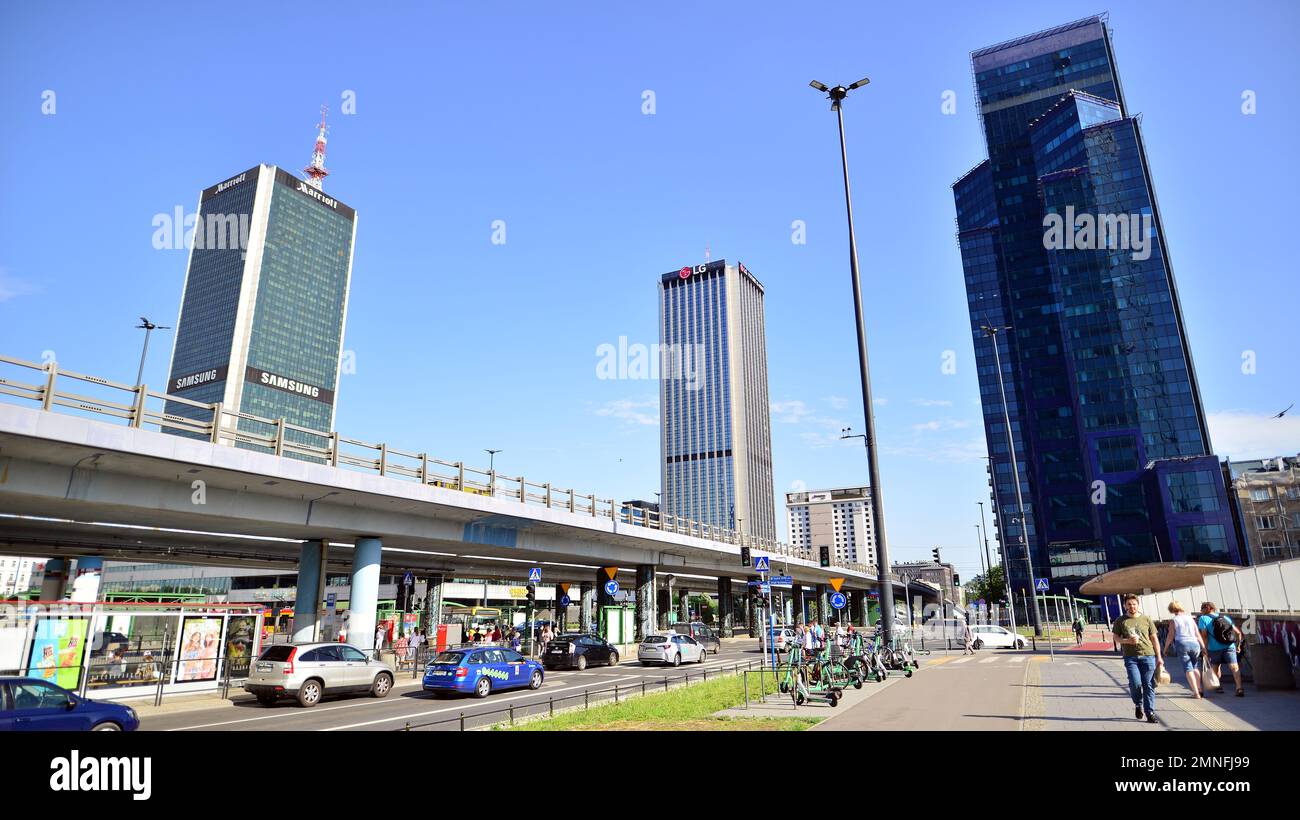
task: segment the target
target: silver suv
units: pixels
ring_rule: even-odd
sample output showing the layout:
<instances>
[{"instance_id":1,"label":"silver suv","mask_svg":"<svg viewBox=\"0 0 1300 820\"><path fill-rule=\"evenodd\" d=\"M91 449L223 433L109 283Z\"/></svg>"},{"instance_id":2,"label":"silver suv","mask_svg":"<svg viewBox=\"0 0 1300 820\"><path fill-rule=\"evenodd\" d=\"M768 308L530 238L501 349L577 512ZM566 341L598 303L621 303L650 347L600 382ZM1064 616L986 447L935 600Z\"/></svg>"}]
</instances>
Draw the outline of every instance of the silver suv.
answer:
<instances>
[{"instance_id":1,"label":"silver suv","mask_svg":"<svg viewBox=\"0 0 1300 820\"><path fill-rule=\"evenodd\" d=\"M261 704L270 705L283 696L294 697L303 708L317 705L323 695L347 692L368 692L376 698L384 698L393 688L394 670L385 663L371 659L355 647L342 643L305 643L269 646L251 666L243 689L255 695Z\"/></svg>"}]
</instances>

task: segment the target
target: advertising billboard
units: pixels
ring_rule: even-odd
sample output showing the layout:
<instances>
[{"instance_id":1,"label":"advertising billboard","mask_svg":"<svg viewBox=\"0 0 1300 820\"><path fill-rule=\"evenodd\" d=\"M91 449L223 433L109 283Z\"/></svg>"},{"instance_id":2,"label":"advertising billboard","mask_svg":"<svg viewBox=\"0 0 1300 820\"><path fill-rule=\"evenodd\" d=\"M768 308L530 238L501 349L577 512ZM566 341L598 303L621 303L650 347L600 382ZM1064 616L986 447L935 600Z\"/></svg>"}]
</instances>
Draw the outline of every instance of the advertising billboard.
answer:
<instances>
[{"instance_id":1,"label":"advertising billboard","mask_svg":"<svg viewBox=\"0 0 1300 820\"><path fill-rule=\"evenodd\" d=\"M88 619L84 617L43 619L38 622L28 666L28 676L38 678L67 689L76 689L80 683L82 664L88 627Z\"/></svg>"}]
</instances>

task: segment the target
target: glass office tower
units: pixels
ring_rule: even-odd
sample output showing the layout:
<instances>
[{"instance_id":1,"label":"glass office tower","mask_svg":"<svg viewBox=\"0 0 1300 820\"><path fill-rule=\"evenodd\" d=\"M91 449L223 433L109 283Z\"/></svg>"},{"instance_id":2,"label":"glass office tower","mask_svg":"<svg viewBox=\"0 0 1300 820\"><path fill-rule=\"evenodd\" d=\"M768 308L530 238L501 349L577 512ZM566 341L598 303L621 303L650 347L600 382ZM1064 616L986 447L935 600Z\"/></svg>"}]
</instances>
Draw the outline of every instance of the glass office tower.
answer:
<instances>
[{"instance_id":1,"label":"glass office tower","mask_svg":"<svg viewBox=\"0 0 1300 820\"><path fill-rule=\"evenodd\" d=\"M225 408L323 431L332 431L357 217L353 209L275 166L260 165L202 191L170 369L169 392L204 403L222 402ZM203 411L170 401L166 412L191 417L208 417ZM259 433L271 432L270 426L242 419L238 428ZM290 436L320 447L322 440Z\"/></svg>"},{"instance_id":2,"label":"glass office tower","mask_svg":"<svg viewBox=\"0 0 1300 820\"><path fill-rule=\"evenodd\" d=\"M661 360L661 400L662 512L775 541L776 527L771 451L770 410L766 364L763 287L742 263L731 267L723 260L684 268L661 276L659 287Z\"/></svg>"},{"instance_id":3,"label":"glass office tower","mask_svg":"<svg viewBox=\"0 0 1300 820\"><path fill-rule=\"evenodd\" d=\"M1023 516L1035 577L1048 577L1056 593L1108 569L1149 561L1192 560L1239 563L1239 552L1226 495L1209 436L1138 120L1127 113L1105 18L1092 17L972 53L973 69L988 157L954 184L954 197L996 504L1003 547L1016 590L1026 586L1028 569L1020 548L1020 522L992 344L999 347L1025 507ZM980 327L1011 327L991 338Z\"/></svg>"}]
</instances>

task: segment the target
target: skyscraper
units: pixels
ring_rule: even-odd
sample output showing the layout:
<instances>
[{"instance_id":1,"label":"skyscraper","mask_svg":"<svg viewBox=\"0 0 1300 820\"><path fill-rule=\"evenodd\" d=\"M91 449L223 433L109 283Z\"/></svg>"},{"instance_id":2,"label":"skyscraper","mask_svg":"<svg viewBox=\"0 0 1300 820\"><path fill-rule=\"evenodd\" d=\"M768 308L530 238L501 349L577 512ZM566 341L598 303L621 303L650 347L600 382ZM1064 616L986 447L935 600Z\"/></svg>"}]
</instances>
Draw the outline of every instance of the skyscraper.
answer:
<instances>
[{"instance_id":1,"label":"skyscraper","mask_svg":"<svg viewBox=\"0 0 1300 820\"><path fill-rule=\"evenodd\" d=\"M222 402L225 408L323 431L332 430L355 235L356 211L319 189L324 175L324 121L306 182L275 166L259 165L202 191L170 369L169 392L200 402ZM198 409L170 401L166 412L192 417L206 416ZM266 426L243 419L238 428L264 434Z\"/></svg>"},{"instance_id":2,"label":"skyscraper","mask_svg":"<svg viewBox=\"0 0 1300 820\"><path fill-rule=\"evenodd\" d=\"M662 275L659 285L661 364L661 402L662 512L775 541L776 532L771 451L770 411L766 362L763 287L743 264L731 266L720 260L702 265L690 266Z\"/></svg>"},{"instance_id":3,"label":"skyscraper","mask_svg":"<svg viewBox=\"0 0 1300 820\"><path fill-rule=\"evenodd\" d=\"M1035 577L1048 577L1057 591L1109 568L1157 560L1235 561L1238 553L1225 491L1210 441L1139 121L1128 114L1104 17L1095 16L973 52L972 63L988 157L953 185L961 250L1002 542L1015 588L1025 587L1027 575L993 345L999 349L1024 500L1024 518ZM1011 328L989 336L981 327Z\"/></svg>"}]
</instances>

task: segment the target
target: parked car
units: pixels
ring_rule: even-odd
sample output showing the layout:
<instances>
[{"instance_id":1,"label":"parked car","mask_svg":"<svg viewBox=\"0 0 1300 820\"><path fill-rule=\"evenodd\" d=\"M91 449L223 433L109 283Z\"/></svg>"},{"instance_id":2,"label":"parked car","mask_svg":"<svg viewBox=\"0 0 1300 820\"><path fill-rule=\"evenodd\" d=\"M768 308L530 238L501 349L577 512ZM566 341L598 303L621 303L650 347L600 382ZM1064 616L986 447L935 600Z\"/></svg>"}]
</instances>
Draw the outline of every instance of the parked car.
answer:
<instances>
[{"instance_id":1,"label":"parked car","mask_svg":"<svg viewBox=\"0 0 1300 820\"><path fill-rule=\"evenodd\" d=\"M544 679L542 663L524 657L511 648L491 648L446 650L434 657L425 668L422 689L439 696L449 692L471 693L482 699L495 690L525 687L535 690L541 687Z\"/></svg>"},{"instance_id":2,"label":"parked car","mask_svg":"<svg viewBox=\"0 0 1300 820\"><path fill-rule=\"evenodd\" d=\"M704 646L705 650L717 654L721 647L719 634L714 630L701 622L692 622L688 623L680 623L673 625L672 629L679 634L688 635Z\"/></svg>"},{"instance_id":3,"label":"parked car","mask_svg":"<svg viewBox=\"0 0 1300 820\"><path fill-rule=\"evenodd\" d=\"M776 651L781 652L785 651L789 648L790 644L796 640L796 634L793 628L786 626L776 626L771 628L770 632L771 642L775 644Z\"/></svg>"},{"instance_id":4,"label":"parked car","mask_svg":"<svg viewBox=\"0 0 1300 820\"><path fill-rule=\"evenodd\" d=\"M1022 636L1011 632L1002 626L992 625L971 625L971 630L974 649L980 649L986 646L996 648L1024 648L1027 640Z\"/></svg>"},{"instance_id":5,"label":"parked car","mask_svg":"<svg viewBox=\"0 0 1300 820\"><path fill-rule=\"evenodd\" d=\"M388 664L372 659L355 647L342 643L303 643L276 645L266 648L251 668L243 689L255 695L260 703L269 706L282 697L294 697L302 707L314 707L323 696L341 693L369 693L374 697L383 698L392 690L395 672Z\"/></svg>"},{"instance_id":6,"label":"parked car","mask_svg":"<svg viewBox=\"0 0 1300 820\"><path fill-rule=\"evenodd\" d=\"M677 666L684 662L703 663L707 653L704 645L688 635L672 633L667 635L657 635L647 636L638 646L638 659L644 667L656 663Z\"/></svg>"},{"instance_id":7,"label":"parked car","mask_svg":"<svg viewBox=\"0 0 1300 820\"><path fill-rule=\"evenodd\" d=\"M618 653L614 646L595 634L585 633L566 633L547 643L542 655L543 667L548 670L571 667L580 671L594 664L617 665L619 661Z\"/></svg>"},{"instance_id":8,"label":"parked car","mask_svg":"<svg viewBox=\"0 0 1300 820\"><path fill-rule=\"evenodd\" d=\"M139 720L134 710L128 706L110 702L88 699L43 680L27 677L0 677L0 733L11 731L135 731L139 726Z\"/></svg>"}]
</instances>

